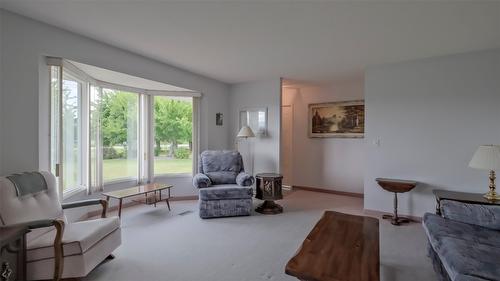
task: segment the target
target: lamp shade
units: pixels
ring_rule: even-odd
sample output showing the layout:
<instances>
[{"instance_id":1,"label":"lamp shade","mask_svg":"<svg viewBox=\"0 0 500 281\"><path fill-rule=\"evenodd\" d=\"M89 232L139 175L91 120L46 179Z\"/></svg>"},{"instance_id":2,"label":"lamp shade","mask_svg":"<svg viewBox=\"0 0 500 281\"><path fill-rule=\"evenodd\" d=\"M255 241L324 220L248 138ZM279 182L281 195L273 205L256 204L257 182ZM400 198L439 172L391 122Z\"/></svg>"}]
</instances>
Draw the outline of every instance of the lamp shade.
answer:
<instances>
[{"instance_id":1,"label":"lamp shade","mask_svg":"<svg viewBox=\"0 0 500 281\"><path fill-rule=\"evenodd\" d=\"M242 138L255 137L255 136L252 130L249 126L243 126L240 130L237 136L238 138Z\"/></svg>"},{"instance_id":2,"label":"lamp shade","mask_svg":"<svg viewBox=\"0 0 500 281\"><path fill-rule=\"evenodd\" d=\"M481 145L476 151L471 160L468 166L477 169L492 170L500 170L500 145Z\"/></svg>"}]
</instances>

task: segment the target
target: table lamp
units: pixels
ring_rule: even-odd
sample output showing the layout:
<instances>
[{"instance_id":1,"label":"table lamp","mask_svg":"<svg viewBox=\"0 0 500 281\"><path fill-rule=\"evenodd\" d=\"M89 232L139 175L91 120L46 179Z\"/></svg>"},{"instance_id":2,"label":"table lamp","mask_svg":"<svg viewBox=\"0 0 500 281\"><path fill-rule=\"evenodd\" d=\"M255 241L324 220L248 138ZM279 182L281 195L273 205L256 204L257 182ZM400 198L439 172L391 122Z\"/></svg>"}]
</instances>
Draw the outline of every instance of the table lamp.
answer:
<instances>
[{"instance_id":1,"label":"table lamp","mask_svg":"<svg viewBox=\"0 0 500 281\"><path fill-rule=\"evenodd\" d=\"M468 167L485 170L489 170L489 191L483 196L489 200L500 200L500 194L496 193L495 186L495 170L500 170L500 145L481 145L476 151L471 160Z\"/></svg>"}]
</instances>

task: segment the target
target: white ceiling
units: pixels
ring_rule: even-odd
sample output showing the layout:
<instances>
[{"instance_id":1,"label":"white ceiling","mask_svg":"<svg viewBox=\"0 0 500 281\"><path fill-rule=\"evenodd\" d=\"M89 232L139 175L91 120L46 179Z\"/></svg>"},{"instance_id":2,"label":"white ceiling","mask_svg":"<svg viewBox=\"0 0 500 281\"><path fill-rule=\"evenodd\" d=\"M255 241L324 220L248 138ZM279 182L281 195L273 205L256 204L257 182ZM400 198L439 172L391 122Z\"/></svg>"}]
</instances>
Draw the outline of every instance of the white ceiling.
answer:
<instances>
[{"instance_id":1,"label":"white ceiling","mask_svg":"<svg viewBox=\"0 0 500 281\"><path fill-rule=\"evenodd\" d=\"M395 62L411 59L500 47L500 2L410 1L381 2L377 1L315 1L311 2L289 1L190 1L176 2L156 0L72 0L3 0L3 7L7 9L146 56L170 64L229 83L281 77L310 80L358 75L369 65Z\"/></svg>"}]
</instances>

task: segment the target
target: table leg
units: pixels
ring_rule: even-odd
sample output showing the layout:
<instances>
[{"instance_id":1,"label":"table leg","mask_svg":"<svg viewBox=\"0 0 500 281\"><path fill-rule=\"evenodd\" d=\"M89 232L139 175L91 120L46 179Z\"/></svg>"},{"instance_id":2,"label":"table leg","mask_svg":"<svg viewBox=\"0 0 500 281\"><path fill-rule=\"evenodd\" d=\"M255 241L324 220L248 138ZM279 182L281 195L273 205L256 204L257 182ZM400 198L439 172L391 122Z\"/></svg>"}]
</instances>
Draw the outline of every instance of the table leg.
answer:
<instances>
[{"instance_id":1,"label":"table leg","mask_svg":"<svg viewBox=\"0 0 500 281\"><path fill-rule=\"evenodd\" d=\"M171 209L169 202L169 200L167 197L166 201L169 212Z\"/></svg>"},{"instance_id":2,"label":"table leg","mask_svg":"<svg viewBox=\"0 0 500 281\"><path fill-rule=\"evenodd\" d=\"M156 198L157 194L157 192L155 189L154 194L154 207L156 207L156 206L157 198L156 200L157 196Z\"/></svg>"},{"instance_id":3,"label":"table leg","mask_svg":"<svg viewBox=\"0 0 500 281\"><path fill-rule=\"evenodd\" d=\"M169 200L171 196L170 195L170 189L168 189L168 197L166 199L167 206L169 210L170 212L171 210L171 206L170 208Z\"/></svg>"},{"instance_id":4,"label":"table leg","mask_svg":"<svg viewBox=\"0 0 500 281\"><path fill-rule=\"evenodd\" d=\"M122 204L122 198L120 198L119 201L118 215L121 219Z\"/></svg>"},{"instance_id":5,"label":"table leg","mask_svg":"<svg viewBox=\"0 0 500 281\"><path fill-rule=\"evenodd\" d=\"M397 194L398 193L394 192L394 218L397 222L398 218L398 210L397 212L398 204Z\"/></svg>"}]
</instances>

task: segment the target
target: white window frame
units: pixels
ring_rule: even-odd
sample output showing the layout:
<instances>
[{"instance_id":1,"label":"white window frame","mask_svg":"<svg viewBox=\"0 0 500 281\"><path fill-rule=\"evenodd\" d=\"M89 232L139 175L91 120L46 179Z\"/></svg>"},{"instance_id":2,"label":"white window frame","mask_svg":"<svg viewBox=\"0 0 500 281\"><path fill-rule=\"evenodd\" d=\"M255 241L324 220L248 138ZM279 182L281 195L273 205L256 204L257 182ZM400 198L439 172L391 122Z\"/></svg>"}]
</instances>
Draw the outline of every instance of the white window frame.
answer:
<instances>
[{"instance_id":1,"label":"white window frame","mask_svg":"<svg viewBox=\"0 0 500 281\"><path fill-rule=\"evenodd\" d=\"M80 132L81 140L79 150L80 151L79 156L82 161L80 169L80 182L78 186L72 187L68 187L65 191L63 188L62 183L59 187L60 194L62 194L62 198L64 199L82 191L86 189L86 184L88 176L88 156L87 158L89 147L88 138L87 138L89 130L89 121L88 117L89 107L89 92L90 88L88 82L82 79L75 73L69 69L62 68L62 84L64 84L65 77L68 80L75 81L81 85L81 96L80 97L81 105L79 109L80 121L79 119L80 127ZM61 88L61 92L65 89Z\"/></svg>"},{"instance_id":2,"label":"white window frame","mask_svg":"<svg viewBox=\"0 0 500 281\"><path fill-rule=\"evenodd\" d=\"M167 91L149 90L121 85L98 80L90 76L66 60L59 58L47 57L47 64L50 66L59 66L61 73L60 78L67 77L82 84L81 100L81 135L82 139L81 144L81 156L82 161L81 170L81 182L79 186L69 189L63 191L62 184L58 185L61 198L64 199L89 188L91 183L90 174L91 169L90 152L90 96L91 85L97 87L102 96L102 88L130 92L138 95L138 142L138 165L137 177L128 177L104 182L102 178L103 170L103 158L99 159L101 163L95 168L100 170L102 187L105 189L109 186L118 184L133 183L139 184L144 183L148 183L158 179L179 178L192 178L197 172L197 167L199 148L200 144L199 139L200 125L200 99L203 95L199 92L183 91ZM191 173L176 173L154 174L154 96L187 97L192 97L192 110L193 114L192 123L192 169ZM50 158L51 142L52 139L49 132L49 167L51 162ZM49 97L49 121L51 117L50 114L51 101ZM60 81L62 86L63 80ZM49 96L51 92L49 89Z\"/></svg>"}]
</instances>

